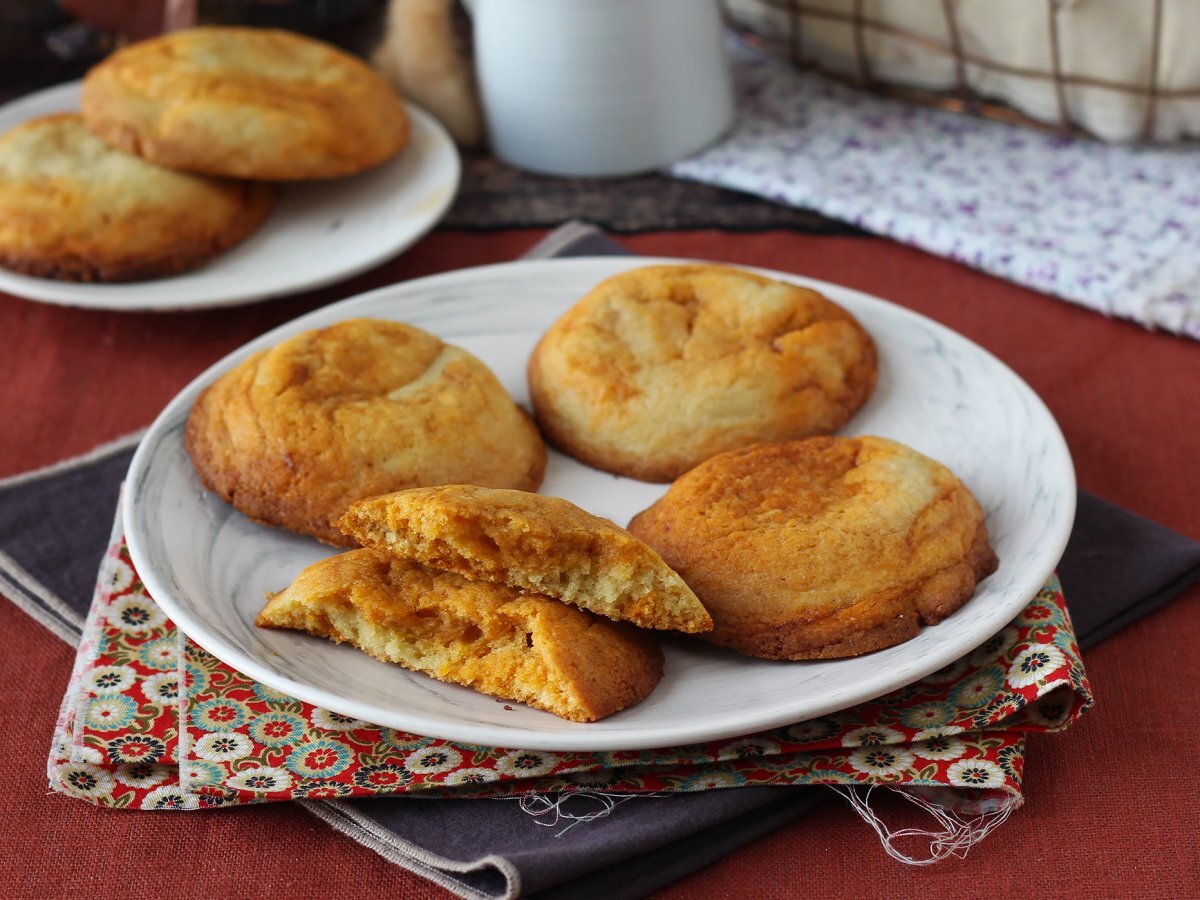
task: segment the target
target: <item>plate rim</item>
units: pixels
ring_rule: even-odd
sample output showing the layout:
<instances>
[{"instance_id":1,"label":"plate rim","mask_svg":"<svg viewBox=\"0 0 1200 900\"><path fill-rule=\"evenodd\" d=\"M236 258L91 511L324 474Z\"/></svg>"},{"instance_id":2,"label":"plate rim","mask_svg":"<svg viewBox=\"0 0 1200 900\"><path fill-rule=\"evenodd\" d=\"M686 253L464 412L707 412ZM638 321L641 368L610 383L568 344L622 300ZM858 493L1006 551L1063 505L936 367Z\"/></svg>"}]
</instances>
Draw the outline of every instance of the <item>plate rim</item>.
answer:
<instances>
[{"instance_id":1,"label":"plate rim","mask_svg":"<svg viewBox=\"0 0 1200 900\"><path fill-rule=\"evenodd\" d=\"M432 230L444 217L459 192L462 175L462 161L456 145L446 129L428 112L407 98L402 98L409 116L414 137L419 134L433 142L435 157L431 166L449 166L445 195L420 215L411 217L417 226L406 230L398 240L381 243L376 251L348 266L337 268L283 286L267 285L249 289L193 292L180 300L170 300L173 278L203 272L207 267L220 265L222 253L199 267L166 277L129 282L94 283L65 281L31 276L0 267L0 291L30 301L75 308L128 312L184 312L250 305L318 289L356 276L405 251ZM0 106L0 117L6 118L18 111L21 115L11 126L0 126L0 136L25 121L55 112L43 107L71 99L77 111L82 79L54 85L17 97ZM141 288L162 285L166 300L107 298L108 289L120 289L123 285ZM349 179L367 174L402 160L403 151L396 156ZM282 191L308 182L279 182ZM97 296L88 294L95 287L105 291ZM270 226L270 216L263 226Z\"/></svg>"},{"instance_id":2,"label":"plate rim","mask_svg":"<svg viewBox=\"0 0 1200 900\"><path fill-rule=\"evenodd\" d=\"M880 304L902 317L912 317L943 339L966 345L985 358L1022 393L1049 427L1047 436L1057 449L1052 461L1060 470L1052 481L1062 483L1066 507L1056 539L1042 543L1041 566L1019 579L1023 601L1004 615L993 614L991 623L973 647L925 655L921 664L906 666L904 680L879 679L853 691L831 693L828 700L799 715L785 711L754 717L754 724L735 723L707 728L702 722L688 727L674 726L669 733L655 738L656 730L643 725L635 732L588 732L591 726L562 721L552 733L516 726L490 725L452 718L448 726L419 714L392 713L373 704L327 693L328 689L295 680L209 634L207 629L166 591L153 568L147 567L133 501L141 480L138 476L152 463L151 449L167 435L169 421L216 377L262 347L271 345L289 334L347 318L346 311L397 295L397 300L422 293L427 283L486 278L497 270L524 273L546 268L632 268L646 265L703 263L712 261L673 257L615 256L584 256L533 260L520 260L452 270L377 288L312 311L269 330L213 363L182 388L149 426L130 463L125 484L134 486L122 506L122 524L132 560L146 589L177 627L199 646L238 671L301 700L386 727L469 744L561 752L642 750L738 737L826 715L904 687L956 661L1002 629L1039 590L1055 569L1071 533L1076 501L1074 465L1062 430L1042 398L1007 364L965 336L920 313L871 294L831 282L776 270L730 263L739 268L831 293L830 298L839 303L836 294L851 295L869 305Z\"/></svg>"}]
</instances>

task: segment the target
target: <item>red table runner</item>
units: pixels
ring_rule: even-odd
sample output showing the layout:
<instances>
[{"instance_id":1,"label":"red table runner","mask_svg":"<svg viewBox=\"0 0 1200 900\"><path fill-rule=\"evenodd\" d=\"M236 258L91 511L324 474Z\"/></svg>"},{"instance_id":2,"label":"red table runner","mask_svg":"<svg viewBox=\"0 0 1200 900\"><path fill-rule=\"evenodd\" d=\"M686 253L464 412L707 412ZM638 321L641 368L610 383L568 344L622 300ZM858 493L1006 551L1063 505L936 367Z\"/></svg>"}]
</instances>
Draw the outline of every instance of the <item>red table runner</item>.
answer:
<instances>
[{"instance_id":1,"label":"red table runner","mask_svg":"<svg viewBox=\"0 0 1200 900\"><path fill-rule=\"evenodd\" d=\"M666 897L735 896L818 883L834 894L861 896L887 891L933 898L1027 893L1072 896L1104 885L1186 897L1200 878L1194 827L1200 784L1186 761L1194 756L1200 713L1193 696L1200 669L1190 636L1200 632L1200 587L1088 654L1088 673L1103 701L1067 734L1027 741L1026 805L963 862L915 870L887 859L843 804L829 804L664 892ZM1003 359L1044 398L1068 438L1081 487L1184 533L1200 539L1199 475L1194 460L1200 434L1194 387L1200 383L1200 353L1184 341L1104 318L904 247L875 239L815 236L779 231L743 235L703 230L631 236L622 240L637 253L714 259L798 272L874 293L945 323ZM172 894L181 897L296 895L446 897L445 891L333 833L291 803L189 815L159 814L120 816L45 791L44 752L75 653L9 603L0 603L5 650L1 655L0 739L7 764L0 768L0 792L15 800L0 836L8 881L32 897L89 891L131 895L160 891L169 871ZM542 231L485 233L440 232L376 270L324 291L238 309L167 315L70 310L0 296L0 330L12 351L0 387L6 438L0 442L0 474L11 475L62 459L143 426L197 372L254 336L321 304L408 277L513 258L535 243ZM886 798L884 811L898 827L925 820Z\"/></svg>"}]
</instances>

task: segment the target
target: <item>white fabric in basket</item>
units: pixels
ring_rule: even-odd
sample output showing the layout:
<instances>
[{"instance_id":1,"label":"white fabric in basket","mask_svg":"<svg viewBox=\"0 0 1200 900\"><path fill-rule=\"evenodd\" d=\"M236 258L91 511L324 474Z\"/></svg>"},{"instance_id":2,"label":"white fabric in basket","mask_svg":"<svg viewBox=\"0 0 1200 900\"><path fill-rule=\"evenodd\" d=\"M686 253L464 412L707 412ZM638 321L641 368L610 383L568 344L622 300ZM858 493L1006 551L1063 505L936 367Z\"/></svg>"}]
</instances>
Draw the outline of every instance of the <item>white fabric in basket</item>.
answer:
<instances>
[{"instance_id":1,"label":"white fabric in basket","mask_svg":"<svg viewBox=\"0 0 1200 900\"><path fill-rule=\"evenodd\" d=\"M1037 120L1056 125L1067 119L1106 141L1140 140L1153 101L1153 138L1161 141L1200 136L1200 97L1172 95L1200 87L1200 20L1194 0L1162 0L1157 52L1155 46L1155 0L952 0L949 4L932 0L809 0L721 0L735 25L789 48L807 63L841 76L859 77L860 50L872 78L881 83L952 92L963 82L975 95L1008 105ZM1055 71L1055 42L1060 73L1068 80L1061 98L1050 75ZM967 61L960 73L950 49L957 45ZM863 14L862 44L857 39L854 15ZM1158 97L1149 99L1152 66ZM1057 38L1051 28L1050 14L1055 18Z\"/></svg>"}]
</instances>

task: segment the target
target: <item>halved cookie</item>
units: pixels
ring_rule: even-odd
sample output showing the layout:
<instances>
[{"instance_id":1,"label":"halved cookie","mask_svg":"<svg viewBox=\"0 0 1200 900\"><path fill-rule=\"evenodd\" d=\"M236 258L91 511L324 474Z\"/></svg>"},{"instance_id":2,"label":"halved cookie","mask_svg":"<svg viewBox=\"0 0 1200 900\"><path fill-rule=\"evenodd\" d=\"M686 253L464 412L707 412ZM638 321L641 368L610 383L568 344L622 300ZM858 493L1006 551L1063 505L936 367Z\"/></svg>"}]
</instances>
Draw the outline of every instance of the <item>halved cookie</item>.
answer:
<instances>
[{"instance_id":1,"label":"halved cookie","mask_svg":"<svg viewBox=\"0 0 1200 900\"><path fill-rule=\"evenodd\" d=\"M90 70L84 80L81 106L88 127L108 144L166 167L205 174L264 180L322 179L361 172L390 158L409 142L410 127L404 105L384 79L365 62L326 43L286 31L237 27L203 27L177 31L124 47Z\"/></svg>"},{"instance_id":2,"label":"halved cookie","mask_svg":"<svg viewBox=\"0 0 1200 900\"><path fill-rule=\"evenodd\" d=\"M684 577L712 615L715 628L700 637L750 655L776 659L803 659L854 656L893 645L915 636L923 624L935 624L962 606L974 593L977 582L995 570L998 561L988 542L983 512L971 493L948 468L904 445L877 437L846 438L822 437L801 441L759 445L717 456L679 478L659 501L635 517L628 527Z\"/></svg>"},{"instance_id":3,"label":"halved cookie","mask_svg":"<svg viewBox=\"0 0 1200 900\"><path fill-rule=\"evenodd\" d=\"M843 425L871 394L878 374L874 342L853 316L815 291L721 265L680 265L638 268L604 280L550 327L537 345L528 363L528 383L538 423L551 443L590 466L648 481L669 481L715 454L760 442L788 440L832 432Z\"/></svg>"},{"instance_id":4,"label":"halved cookie","mask_svg":"<svg viewBox=\"0 0 1200 900\"><path fill-rule=\"evenodd\" d=\"M663 675L663 655L653 638L629 626L605 620L551 599L495 584L470 581L456 574L432 571L416 563L362 548L327 558L305 569L290 586L270 600L257 618L258 626L299 630L353 645L376 658L505 699L515 700L574 721L591 722L634 704L648 695Z\"/></svg>"},{"instance_id":5,"label":"halved cookie","mask_svg":"<svg viewBox=\"0 0 1200 900\"><path fill-rule=\"evenodd\" d=\"M89 132L77 114L64 113L30 120L0 137L0 265L27 275L83 282L119 282L168 276L201 265L254 233L269 215L274 203L275 190L266 185L208 178L171 171L113 149Z\"/></svg>"},{"instance_id":6,"label":"halved cookie","mask_svg":"<svg viewBox=\"0 0 1200 900\"><path fill-rule=\"evenodd\" d=\"M546 450L529 416L515 404L493 373L477 358L416 327L385 320L355 319L294 336L267 350L257 352L202 392L191 411L185 433L185 444L203 484L250 518L343 545L351 543L334 524L353 501L404 488L469 481L490 486L537 489L546 463Z\"/></svg>"},{"instance_id":7,"label":"halved cookie","mask_svg":"<svg viewBox=\"0 0 1200 900\"><path fill-rule=\"evenodd\" d=\"M492 489L470 485L447 486L403 491L354 503L338 525L360 543L479 581L495 582L551 596L609 618L628 621L646 628L699 632L711 627L711 618L689 587L650 548L614 523L589 513L563 499L520 491Z\"/></svg>"}]
</instances>

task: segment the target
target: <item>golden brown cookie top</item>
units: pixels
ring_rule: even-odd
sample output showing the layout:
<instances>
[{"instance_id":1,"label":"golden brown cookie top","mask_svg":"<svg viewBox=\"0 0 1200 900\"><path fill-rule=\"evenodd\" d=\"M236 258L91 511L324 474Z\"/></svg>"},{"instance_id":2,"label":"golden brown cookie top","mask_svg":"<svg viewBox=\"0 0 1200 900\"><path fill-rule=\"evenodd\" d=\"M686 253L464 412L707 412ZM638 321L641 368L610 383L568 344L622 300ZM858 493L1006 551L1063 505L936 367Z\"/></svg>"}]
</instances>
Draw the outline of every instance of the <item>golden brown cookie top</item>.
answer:
<instances>
[{"instance_id":1,"label":"golden brown cookie top","mask_svg":"<svg viewBox=\"0 0 1200 900\"><path fill-rule=\"evenodd\" d=\"M862 531L875 534L883 524L893 531L907 531L913 517L932 501L958 485L958 479L943 465L889 439L865 436L856 438L815 438L804 441L764 444L721 455L680 478L667 493L673 506L703 508L705 524L714 534L748 528L780 531L789 535L803 529L819 541Z\"/></svg>"},{"instance_id":2,"label":"golden brown cookie top","mask_svg":"<svg viewBox=\"0 0 1200 900\"><path fill-rule=\"evenodd\" d=\"M349 642L377 657L498 696L522 701L575 721L594 721L632 704L649 693L662 675L663 656L653 637L630 626L604 619L538 594L531 594L500 584L472 581L452 573L435 571L408 560L365 548L332 556L308 567L284 590L274 596L257 617L258 626L295 628Z\"/></svg>"},{"instance_id":3,"label":"golden brown cookie top","mask_svg":"<svg viewBox=\"0 0 1200 900\"><path fill-rule=\"evenodd\" d=\"M354 319L294 336L269 349L256 353L216 381L196 400L184 438L202 482L251 518L315 536L330 543L347 543L334 524L354 500L409 487L469 481L497 486L536 489L545 466L545 448L529 417L515 404L491 371L477 358L412 325L376 319Z\"/></svg>"},{"instance_id":4,"label":"golden brown cookie top","mask_svg":"<svg viewBox=\"0 0 1200 900\"><path fill-rule=\"evenodd\" d=\"M0 137L0 264L33 275L83 281L123 281L171 274L198 265L252 233L268 217L275 195L269 186L214 179L171 171L112 149L89 132L78 114L62 113L27 121Z\"/></svg>"},{"instance_id":5,"label":"golden brown cookie top","mask_svg":"<svg viewBox=\"0 0 1200 900\"><path fill-rule=\"evenodd\" d=\"M629 529L653 547L684 577L714 616L713 640L756 655L790 658L854 655L912 637L921 621L936 622L970 598L977 580L995 568L979 505L966 487L943 465L899 443L878 437L819 437L801 441L759 445L717 456L679 478L659 501L633 519Z\"/></svg>"},{"instance_id":6,"label":"golden brown cookie top","mask_svg":"<svg viewBox=\"0 0 1200 900\"><path fill-rule=\"evenodd\" d=\"M711 619L688 586L646 545L610 521L591 514L563 499L520 491L493 489L471 485L449 485L404 491L355 503L338 524L362 544L477 580L500 582L551 596L610 618L632 622L642 627L697 632L711 627Z\"/></svg>"},{"instance_id":7,"label":"golden brown cookie top","mask_svg":"<svg viewBox=\"0 0 1200 900\"><path fill-rule=\"evenodd\" d=\"M315 179L353 174L385 161L409 142L409 122L402 102L382 77L361 60L326 43L286 31L237 27L203 27L179 31L124 47L93 68L84 79L82 109L89 128L112 145L167 167L216 175L267 180Z\"/></svg>"},{"instance_id":8,"label":"golden brown cookie top","mask_svg":"<svg viewBox=\"0 0 1200 900\"><path fill-rule=\"evenodd\" d=\"M715 454L756 442L783 440L830 432L841 426L870 395L876 379L876 352L870 337L850 314L815 291L721 265L682 265L639 268L603 281L552 326L535 349L529 365L530 385L538 420L550 439L569 453L596 467L649 480L667 481Z\"/></svg>"}]
</instances>

